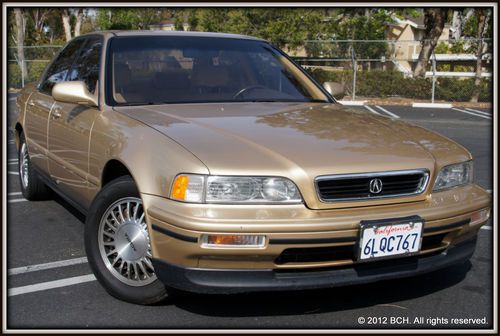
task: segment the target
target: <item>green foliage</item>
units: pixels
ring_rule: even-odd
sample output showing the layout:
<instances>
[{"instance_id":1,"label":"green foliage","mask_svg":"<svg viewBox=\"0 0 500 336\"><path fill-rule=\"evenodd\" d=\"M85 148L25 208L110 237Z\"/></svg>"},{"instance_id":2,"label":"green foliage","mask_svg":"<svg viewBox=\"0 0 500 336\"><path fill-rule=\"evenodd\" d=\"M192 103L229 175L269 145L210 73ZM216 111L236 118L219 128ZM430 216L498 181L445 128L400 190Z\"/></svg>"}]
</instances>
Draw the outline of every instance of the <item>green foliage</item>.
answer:
<instances>
[{"instance_id":1,"label":"green foliage","mask_svg":"<svg viewBox=\"0 0 500 336\"><path fill-rule=\"evenodd\" d=\"M387 23L392 23L391 12L384 9L379 9L375 8L370 10L360 9L349 9L335 10L330 13L330 20L322 30L323 39L334 41L337 40L385 40L385 31ZM387 54L388 47L386 41L374 43L348 43L310 44L306 45L306 50L310 56L315 56L320 55L325 57L342 58L350 58L352 48L357 58L362 59L378 59Z\"/></svg>"},{"instance_id":2,"label":"green foliage","mask_svg":"<svg viewBox=\"0 0 500 336\"><path fill-rule=\"evenodd\" d=\"M11 62L9 62L8 65L7 69L8 87L11 88L20 88L22 83L21 78L21 72L20 68L17 63Z\"/></svg>"},{"instance_id":3,"label":"green foliage","mask_svg":"<svg viewBox=\"0 0 500 336\"><path fill-rule=\"evenodd\" d=\"M45 69L49 62L29 62L28 65L28 77L26 81L26 83L37 82L41 77Z\"/></svg>"},{"instance_id":4,"label":"green foliage","mask_svg":"<svg viewBox=\"0 0 500 336\"><path fill-rule=\"evenodd\" d=\"M160 9L148 8L115 8L111 9L107 8L101 8L97 10L96 24L98 29L101 30L120 29L125 30L148 29L149 25L154 24L158 24L161 20L162 16L162 12Z\"/></svg>"},{"instance_id":5,"label":"green foliage","mask_svg":"<svg viewBox=\"0 0 500 336\"><path fill-rule=\"evenodd\" d=\"M8 67L8 88L22 88L22 81L21 70L17 62L9 62ZM25 79L25 84L38 81L43 73L48 62L28 62L27 65L28 76Z\"/></svg>"},{"instance_id":6,"label":"green foliage","mask_svg":"<svg viewBox=\"0 0 500 336\"><path fill-rule=\"evenodd\" d=\"M417 99L430 99L432 87L432 79L419 77L415 78L405 78L401 72L390 70L378 70L361 71L357 72L356 95L361 97L380 98L384 98L394 96ZM474 78L465 79L453 78L439 78L436 84L436 89L435 98L439 100L452 101L469 101L473 93L474 87ZM327 71L320 69L311 69L307 71L320 83L331 81L342 83L344 84L348 93L351 94L352 82L352 71ZM480 87L480 101L491 101L492 97L491 79L482 79Z\"/></svg>"},{"instance_id":7,"label":"green foliage","mask_svg":"<svg viewBox=\"0 0 500 336\"><path fill-rule=\"evenodd\" d=\"M292 9L278 8L249 8L239 9L217 8L202 8L179 11L175 14L176 20L187 20L191 30L202 31L223 32L250 35L263 38L280 47L288 46L295 47L303 44L303 40L317 36L321 28L321 20L324 11L316 9L304 9L298 8Z\"/></svg>"},{"instance_id":8,"label":"green foliage","mask_svg":"<svg viewBox=\"0 0 500 336\"><path fill-rule=\"evenodd\" d=\"M440 78L436 86L436 99L440 99L450 101L469 101L475 88L475 79L473 78L462 79L452 78ZM480 84L479 93L480 91L479 101L492 101L492 93L491 80L487 79L482 79Z\"/></svg>"}]
</instances>

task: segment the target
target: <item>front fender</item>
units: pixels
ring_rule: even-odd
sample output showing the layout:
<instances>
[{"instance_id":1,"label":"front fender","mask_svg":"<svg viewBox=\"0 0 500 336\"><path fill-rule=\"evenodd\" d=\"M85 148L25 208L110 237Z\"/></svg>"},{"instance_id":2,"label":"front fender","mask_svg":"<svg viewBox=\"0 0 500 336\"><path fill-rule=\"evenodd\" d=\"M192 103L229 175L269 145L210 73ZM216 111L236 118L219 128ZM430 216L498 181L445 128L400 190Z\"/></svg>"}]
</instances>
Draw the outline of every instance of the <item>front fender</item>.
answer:
<instances>
[{"instance_id":1,"label":"front fender","mask_svg":"<svg viewBox=\"0 0 500 336\"><path fill-rule=\"evenodd\" d=\"M88 179L90 188L88 197L89 205L102 187L102 177L104 168L107 162L114 159L123 163L128 169L136 182L140 193L167 197L173 179L178 174L184 172L203 174L209 174L208 168L199 159L186 149L171 139L139 121L135 120L109 108L103 111L96 120L92 129L89 148L89 172Z\"/></svg>"}]
</instances>

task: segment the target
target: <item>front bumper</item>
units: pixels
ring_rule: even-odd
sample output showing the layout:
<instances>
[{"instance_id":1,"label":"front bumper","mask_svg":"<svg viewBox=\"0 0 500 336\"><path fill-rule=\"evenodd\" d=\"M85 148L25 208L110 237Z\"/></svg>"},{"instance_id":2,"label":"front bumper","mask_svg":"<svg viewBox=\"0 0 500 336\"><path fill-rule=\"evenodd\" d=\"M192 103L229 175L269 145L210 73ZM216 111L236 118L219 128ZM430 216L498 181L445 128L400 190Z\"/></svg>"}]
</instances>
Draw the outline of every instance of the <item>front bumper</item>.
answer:
<instances>
[{"instance_id":1,"label":"front bumper","mask_svg":"<svg viewBox=\"0 0 500 336\"><path fill-rule=\"evenodd\" d=\"M467 261L473 254L476 245L477 235L467 240L451 247L441 253L360 264L347 267L338 267L308 270L288 270L266 269L251 270L247 269L215 269L180 267L158 259L153 260L154 265L158 278L167 285L171 287L192 292L203 293L223 294L264 291L314 289L370 283L387 279L408 277L429 272Z\"/></svg>"},{"instance_id":2,"label":"front bumper","mask_svg":"<svg viewBox=\"0 0 500 336\"><path fill-rule=\"evenodd\" d=\"M254 270L271 269L313 269L356 265L356 259L352 252L359 238L360 221L407 217L417 215L425 220L421 255L441 252L474 236L485 221L470 223L472 216L477 210L489 210L491 203L491 196L476 184L435 194L424 201L387 205L325 210L312 210L302 205L233 205L189 204L177 202L156 196L142 194L150 234L153 257L169 264L191 269L250 269ZM257 234L266 236L266 245L262 248L235 248L227 249L202 247L200 237L206 233L221 234ZM308 257L319 251L323 255L316 259ZM334 252L334 259L324 254Z\"/></svg>"}]
</instances>

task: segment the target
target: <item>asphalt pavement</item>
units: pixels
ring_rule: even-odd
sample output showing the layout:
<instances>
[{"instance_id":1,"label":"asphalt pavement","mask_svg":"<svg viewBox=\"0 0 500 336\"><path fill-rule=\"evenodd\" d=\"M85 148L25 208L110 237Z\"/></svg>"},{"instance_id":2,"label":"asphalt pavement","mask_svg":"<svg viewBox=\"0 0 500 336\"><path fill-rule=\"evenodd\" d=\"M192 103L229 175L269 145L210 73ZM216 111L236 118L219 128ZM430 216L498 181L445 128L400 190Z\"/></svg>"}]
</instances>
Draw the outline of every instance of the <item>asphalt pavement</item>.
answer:
<instances>
[{"instance_id":1,"label":"asphalt pavement","mask_svg":"<svg viewBox=\"0 0 500 336\"><path fill-rule=\"evenodd\" d=\"M479 241L471 262L413 278L391 280L378 283L323 290L232 295L203 295L184 293L176 298L155 306L141 306L126 303L109 296L94 278L86 261L83 240L84 217L56 195L49 201L29 202L21 197L17 168L17 155L11 132L9 132L7 166L8 171L7 236L7 328L12 329L37 328L72 328L83 329L108 328L177 329L181 328L198 329L221 328L241 329L268 328L278 329L299 328L304 329L355 328L491 328L493 323L492 298L493 233L492 220L479 231ZM432 109L397 106L370 106L356 108L390 117L403 119L441 133L458 142L471 151L474 156L475 182L487 190L492 190L492 111L483 109ZM16 113L13 98L9 95L8 110L9 128ZM473 320L455 320L468 318Z\"/></svg>"}]
</instances>

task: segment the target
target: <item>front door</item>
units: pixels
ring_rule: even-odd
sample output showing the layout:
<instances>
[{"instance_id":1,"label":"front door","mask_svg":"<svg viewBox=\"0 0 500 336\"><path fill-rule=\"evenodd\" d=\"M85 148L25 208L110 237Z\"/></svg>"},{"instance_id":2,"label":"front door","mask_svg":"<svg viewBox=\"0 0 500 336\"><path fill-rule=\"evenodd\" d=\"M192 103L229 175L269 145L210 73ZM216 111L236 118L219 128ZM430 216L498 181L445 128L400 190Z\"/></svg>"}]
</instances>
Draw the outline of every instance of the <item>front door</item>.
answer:
<instances>
[{"instance_id":1,"label":"front door","mask_svg":"<svg viewBox=\"0 0 500 336\"><path fill-rule=\"evenodd\" d=\"M48 135L49 170L51 177L56 183L60 190L71 196L73 200L85 208L89 207L87 194L88 190L87 179L88 169L89 141L93 123L99 113L98 107L88 105L67 103L55 101L50 117ZM90 93L98 94L98 88L99 70L102 47L102 40L98 37L87 37L79 56L70 71L66 79L68 81L84 81Z\"/></svg>"},{"instance_id":2,"label":"front door","mask_svg":"<svg viewBox=\"0 0 500 336\"><path fill-rule=\"evenodd\" d=\"M50 65L44 75L37 89L30 97L27 103L26 110L26 117L24 126L26 139L29 149L31 162L44 173L48 173L47 150L47 134L49 117L54 103L52 96L52 87L58 82L63 81L66 77L84 41L80 40L74 40L67 45L59 54Z\"/></svg>"}]
</instances>

